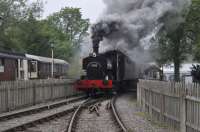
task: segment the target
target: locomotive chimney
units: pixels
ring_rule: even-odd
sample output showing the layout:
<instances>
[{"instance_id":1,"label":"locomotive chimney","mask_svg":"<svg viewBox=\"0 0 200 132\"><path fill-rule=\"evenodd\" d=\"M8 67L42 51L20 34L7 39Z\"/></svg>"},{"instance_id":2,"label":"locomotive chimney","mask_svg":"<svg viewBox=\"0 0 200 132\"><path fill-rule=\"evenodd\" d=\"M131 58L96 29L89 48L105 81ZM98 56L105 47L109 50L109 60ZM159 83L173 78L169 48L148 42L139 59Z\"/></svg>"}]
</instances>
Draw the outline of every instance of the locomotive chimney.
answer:
<instances>
[{"instance_id":1,"label":"locomotive chimney","mask_svg":"<svg viewBox=\"0 0 200 132\"><path fill-rule=\"evenodd\" d=\"M99 42L93 41L93 52L97 54L99 54Z\"/></svg>"}]
</instances>

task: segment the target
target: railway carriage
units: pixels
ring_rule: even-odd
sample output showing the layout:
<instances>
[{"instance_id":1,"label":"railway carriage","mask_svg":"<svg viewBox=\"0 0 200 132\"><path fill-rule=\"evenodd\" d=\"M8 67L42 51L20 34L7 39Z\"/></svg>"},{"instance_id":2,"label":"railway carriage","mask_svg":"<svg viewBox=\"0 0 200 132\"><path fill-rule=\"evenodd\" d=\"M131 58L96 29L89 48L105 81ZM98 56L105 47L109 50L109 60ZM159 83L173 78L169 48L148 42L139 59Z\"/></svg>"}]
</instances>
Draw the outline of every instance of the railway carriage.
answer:
<instances>
[{"instance_id":1,"label":"railway carriage","mask_svg":"<svg viewBox=\"0 0 200 132\"><path fill-rule=\"evenodd\" d=\"M16 53L14 53L2 51L0 53L0 80L2 81L6 81L20 79L24 77L25 75L24 70L23 72L23 67L22 67L24 62L28 61L27 60L24 54Z\"/></svg>"},{"instance_id":2,"label":"railway carriage","mask_svg":"<svg viewBox=\"0 0 200 132\"><path fill-rule=\"evenodd\" d=\"M10 52L8 51L0 51L0 81L22 80L37 79L45 79L50 78L52 77L51 73L52 75L51 69L52 71L52 58L38 56L27 54ZM69 65L66 61L59 59L54 59L54 78L66 78Z\"/></svg>"},{"instance_id":3,"label":"railway carriage","mask_svg":"<svg viewBox=\"0 0 200 132\"><path fill-rule=\"evenodd\" d=\"M52 70L52 59L47 57L36 56L34 55L26 54L26 57L30 60L29 63L29 67L30 65L28 72L30 80L31 79L44 79L51 78ZM62 78L67 76L67 72L69 65L66 61L59 59L54 59L53 64L54 62L53 72L54 70L54 78Z\"/></svg>"}]
</instances>

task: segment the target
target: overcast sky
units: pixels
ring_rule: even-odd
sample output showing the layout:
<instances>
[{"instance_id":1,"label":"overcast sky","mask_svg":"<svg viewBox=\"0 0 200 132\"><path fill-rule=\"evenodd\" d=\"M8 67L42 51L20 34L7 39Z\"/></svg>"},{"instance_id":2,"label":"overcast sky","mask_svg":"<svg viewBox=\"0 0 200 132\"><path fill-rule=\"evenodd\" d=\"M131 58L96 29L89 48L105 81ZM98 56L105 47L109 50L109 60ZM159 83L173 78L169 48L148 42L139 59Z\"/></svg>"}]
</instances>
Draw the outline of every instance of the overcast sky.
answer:
<instances>
[{"instance_id":1,"label":"overcast sky","mask_svg":"<svg viewBox=\"0 0 200 132\"><path fill-rule=\"evenodd\" d=\"M84 18L89 18L93 24L101 14L103 12L104 8L104 2L103 4L102 0L43 0L46 1L46 2L44 10L44 17L48 16L48 15L58 11L62 8L67 7L65 6L76 7L81 8L81 12L82 12Z\"/></svg>"}]
</instances>

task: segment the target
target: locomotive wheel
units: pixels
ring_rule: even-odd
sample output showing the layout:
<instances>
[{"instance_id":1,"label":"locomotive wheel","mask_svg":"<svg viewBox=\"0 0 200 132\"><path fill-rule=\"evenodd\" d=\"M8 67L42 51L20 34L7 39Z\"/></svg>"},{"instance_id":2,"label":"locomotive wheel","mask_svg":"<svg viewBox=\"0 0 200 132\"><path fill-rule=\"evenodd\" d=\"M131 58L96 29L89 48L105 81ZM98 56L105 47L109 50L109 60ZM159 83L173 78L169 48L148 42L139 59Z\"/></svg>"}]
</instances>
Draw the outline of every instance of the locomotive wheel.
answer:
<instances>
[{"instance_id":1,"label":"locomotive wheel","mask_svg":"<svg viewBox=\"0 0 200 132\"><path fill-rule=\"evenodd\" d=\"M88 90L86 93L86 97L90 97L90 92Z\"/></svg>"},{"instance_id":2,"label":"locomotive wheel","mask_svg":"<svg viewBox=\"0 0 200 132\"><path fill-rule=\"evenodd\" d=\"M96 97L96 91L97 93L96 89L92 89L92 97Z\"/></svg>"},{"instance_id":3,"label":"locomotive wheel","mask_svg":"<svg viewBox=\"0 0 200 132\"><path fill-rule=\"evenodd\" d=\"M96 95L97 91L96 89L93 89L86 92L87 97L95 97L97 94Z\"/></svg>"}]
</instances>

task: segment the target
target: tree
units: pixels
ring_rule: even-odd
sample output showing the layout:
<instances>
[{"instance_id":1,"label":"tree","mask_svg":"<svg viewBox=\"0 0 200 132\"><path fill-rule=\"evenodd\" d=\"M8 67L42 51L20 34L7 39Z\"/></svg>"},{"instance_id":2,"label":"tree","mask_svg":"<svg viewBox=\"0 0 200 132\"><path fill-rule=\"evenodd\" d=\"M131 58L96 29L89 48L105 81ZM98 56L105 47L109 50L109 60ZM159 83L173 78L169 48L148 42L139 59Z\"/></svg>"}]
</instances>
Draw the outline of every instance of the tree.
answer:
<instances>
[{"instance_id":1,"label":"tree","mask_svg":"<svg viewBox=\"0 0 200 132\"><path fill-rule=\"evenodd\" d=\"M35 2L31 3L27 0L0 0L0 17L3 18L3 22L0 26L0 50L6 50L18 52L24 52L37 55L46 56L48 57L51 56L51 48L50 43L54 42L55 50L54 48L55 53L55 57L67 60L72 57L79 48L82 40L85 34L87 33L89 25L89 19L83 19L79 8L69 8L67 7L61 10L61 11L50 16L46 19L40 20L41 14L43 10L43 3L39 0Z\"/></svg>"},{"instance_id":2,"label":"tree","mask_svg":"<svg viewBox=\"0 0 200 132\"><path fill-rule=\"evenodd\" d=\"M165 32L165 31L160 34L159 33L158 40L157 38L158 44L154 47L157 47L153 50L155 50L157 54L155 55L154 56L155 59L157 63L161 66L162 66L167 63L173 62L174 64L174 80L176 81L180 81L180 67L182 62L187 59L187 57L191 50L191 43L189 43L185 33L184 23L181 23L174 31L169 33Z\"/></svg>"},{"instance_id":3,"label":"tree","mask_svg":"<svg viewBox=\"0 0 200 132\"><path fill-rule=\"evenodd\" d=\"M52 28L54 31L59 32L56 36L52 37L52 42L53 40L56 44L57 42L55 49L57 51L55 55L61 58L67 58L72 57L74 53L75 53L80 49L80 45L83 40L84 37L88 30L89 24L89 20L87 19L83 19L79 8L70 8L66 7L59 12L55 13L52 15L48 17L48 23Z\"/></svg>"},{"instance_id":4,"label":"tree","mask_svg":"<svg viewBox=\"0 0 200 132\"><path fill-rule=\"evenodd\" d=\"M199 1L197 0L193 0L192 6L190 8L189 13L184 17L186 18L185 21L180 24L175 30L167 32L166 32L165 28L159 35L158 40L159 44L157 46L158 51L160 58L159 62L161 61L163 63L169 62L173 62L174 63L174 67L175 81L180 81L180 67L182 62L186 60L191 52L193 45L197 42L198 38L197 32L199 32L195 29L197 28L195 23L198 23L199 20L197 16L199 15L197 11L197 2L199 5Z\"/></svg>"},{"instance_id":5,"label":"tree","mask_svg":"<svg viewBox=\"0 0 200 132\"><path fill-rule=\"evenodd\" d=\"M189 12L186 17L186 20L174 31L176 32L171 33L168 35L171 40L174 44L172 46L172 52L171 52L175 68L175 80L178 81L180 80L179 75L180 64L185 60L187 59L188 54L192 54L191 51L192 51L192 47L198 43L200 35L199 28L200 30L200 13L199 15L200 7L200 1L198 0L193 0ZM195 49L197 49L196 47ZM194 56L196 56L197 54Z\"/></svg>"},{"instance_id":6,"label":"tree","mask_svg":"<svg viewBox=\"0 0 200 132\"><path fill-rule=\"evenodd\" d=\"M192 40L194 45L193 47L194 59L198 61L200 61L200 13L199 15L200 9L200 1L198 0L193 0L192 3L191 9L188 16L187 20L188 26L188 31L190 31L190 37Z\"/></svg>"},{"instance_id":7,"label":"tree","mask_svg":"<svg viewBox=\"0 0 200 132\"><path fill-rule=\"evenodd\" d=\"M182 62L187 59L188 54L192 51L191 50L192 45L187 40L187 31L185 30L186 28L184 23L180 25L179 26L174 32L173 32L167 35L167 36L169 39L169 45L168 50L169 48L169 57L174 64L174 69L175 81L180 81L180 67Z\"/></svg>"},{"instance_id":8,"label":"tree","mask_svg":"<svg viewBox=\"0 0 200 132\"><path fill-rule=\"evenodd\" d=\"M88 30L89 24L89 20L87 19L83 19L79 8L65 8L60 11L60 12L52 14L54 15L49 16L48 21L49 21L51 25L55 26L57 29L62 31L65 35L66 39L70 42L71 42L72 46L75 51L80 48L80 43L82 42L83 38L87 32Z\"/></svg>"},{"instance_id":9,"label":"tree","mask_svg":"<svg viewBox=\"0 0 200 132\"><path fill-rule=\"evenodd\" d=\"M40 16L42 8L42 4L39 0L36 2L29 4L27 0L0 0L0 16L1 16L3 21L1 25L0 26L0 49L3 50L21 51L25 51L24 46L24 33L25 35L23 28L21 27L26 26L22 24L25 24L28 20L26 19L29 19L31 13L35 18L36 18Z\"/></svg>"},{"instance_id":10,"label":"tree","mask_svg":"<svg viewBox=\"0 0 200 132\"><path fill-rule=\"evenodd\" d=\"M170 63L169 60L170 60L169 57L169 51L168 51L169 49L167 48L169 44L168 41L167 36L166 38L164 32L163 34L159 34L161 35L156 39L158 40L152 40L157 43L152 43L151 47L150 48L150 52L152 53L152 57L154 58L158 66L159 66L161 70L160 75L160 80L163 80L164 78L163 68L165 64Z\"/></svg>"}]
</instances>

